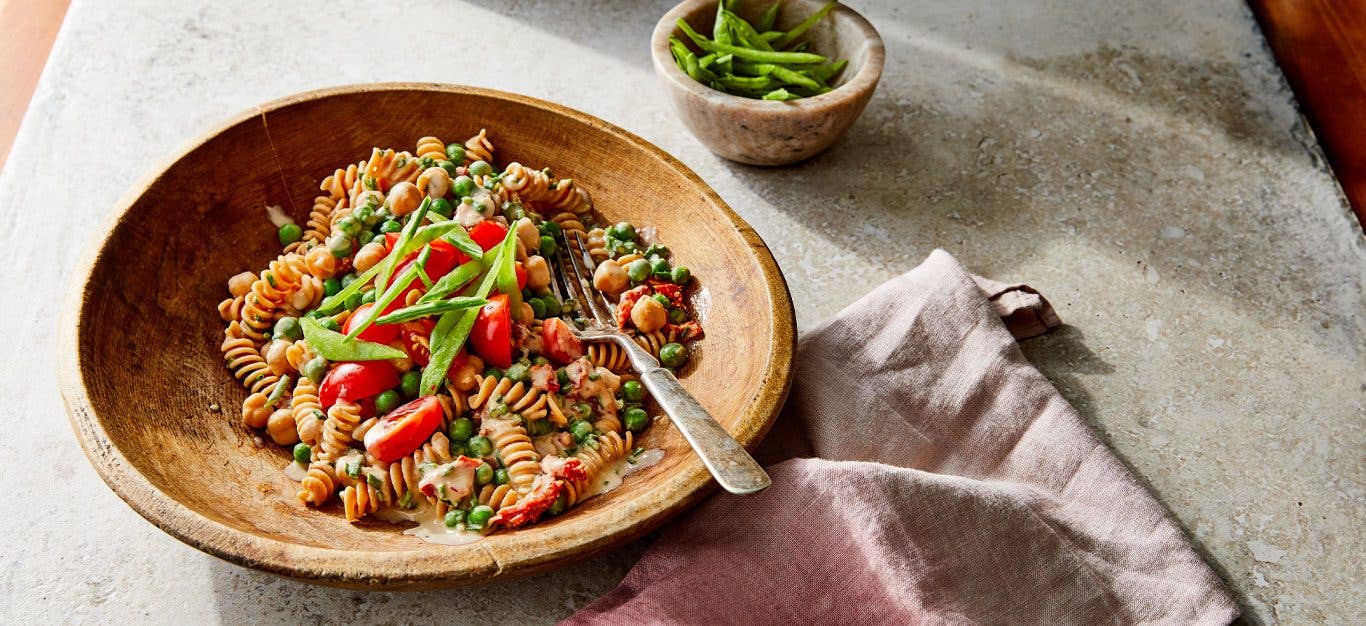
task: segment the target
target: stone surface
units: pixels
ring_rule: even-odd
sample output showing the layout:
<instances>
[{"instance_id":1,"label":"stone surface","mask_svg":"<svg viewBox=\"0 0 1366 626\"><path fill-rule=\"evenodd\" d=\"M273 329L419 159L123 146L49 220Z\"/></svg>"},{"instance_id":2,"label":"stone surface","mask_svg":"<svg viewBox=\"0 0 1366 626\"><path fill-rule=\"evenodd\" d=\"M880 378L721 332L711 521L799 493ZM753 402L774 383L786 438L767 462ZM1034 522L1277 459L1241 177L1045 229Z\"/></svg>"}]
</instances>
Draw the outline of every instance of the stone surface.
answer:
<instances>
[{"instance_id":1,"label":"stone surface","mask_svg":"<svg viewBox=\"0 0 1366 626\"><path fill-rule=\"evenodd\" d=\"M1254 616L1270 622L1362 622L1363 431L1366 246L1245 7L1237 1L1116 4L1094 0L1041 0L1029 3L894 1L852 3L880 29L889 50L883 81L863 117L830 152L790 169L758 169L719 160L685 132L652 73L646 42L667 3L591 2L214 3L139 2L75 2L0 183L6 297L0 304L12 349L0 366L8 436L0 439L9 488L0 522L0 621L382 621L545 622L567 614L613 586L639 553L639 545L554 573L490 589L394 595L312 588L233 567L181 545L141 520L101 483L75 444L55 390L53 341L61 301L80 251L119 197L180 145L252 104L314 87L379 80L442 81L496 87L561 102L610 120L662 146L699 172L765 237L787 274L803 329L942 246L988 277L1028 281L1050 297L1070 326L1023 348L1181 520Z\"/></svg>"}]
</instances>

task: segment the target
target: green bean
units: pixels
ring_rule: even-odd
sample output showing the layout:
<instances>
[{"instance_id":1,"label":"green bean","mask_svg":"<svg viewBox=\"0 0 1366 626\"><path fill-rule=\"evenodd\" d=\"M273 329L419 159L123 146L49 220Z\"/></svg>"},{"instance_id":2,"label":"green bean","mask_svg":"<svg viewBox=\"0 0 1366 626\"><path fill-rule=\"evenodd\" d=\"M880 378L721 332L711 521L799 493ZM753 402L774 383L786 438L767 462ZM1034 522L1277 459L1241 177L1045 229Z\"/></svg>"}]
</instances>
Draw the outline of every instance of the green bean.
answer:
<instances>
[{"instance_id":1,"label":"green bean","mask_svg":"<svg viewBox=\"0 0 1366 626\"><path fill-rule=\"evenodd\" d=\"M799 52L775 52L756 50L729 45L716 43L699 34L684 20L680 18L676 25L697 45L705 50L721 53L732 53L736 58L760 63L805 64L815 64L827 62L827 58L818 54Z\"/></svg>"},{"instance_id":2,"label":"green bean","mask_svg":"<svg viewBox=\"0 0 1366 626\"><path fill-rule=\"evenodd\" d=\"M457 297L449 300L442 300L416 304L408 307L402 308L380 317L376 322L382 324L392 324L405 322L420 318L442 314L446 312L482 306L487 303L487 299L470 297Z\"/></svg>"},{"instance_id":3,"label":"green bean","mask_svg":"<svg viewBox=\"0 0 1366 626\"><path fill-rule=\"evenodd\" d=\"M722 11L721 17L727 25L744 44L754 49L766 51L774 51L769 42L763 39L750 24L735 14L728 11Z\"/></svg>"},{"instance_id":4,"label":"green bean","mask_svg":"<svg viewBox=\"0 0 1366 626\"><path fill-rule=\"evenodd\" d=\"M815 90L821 89L822 85L810 78L802 75L794 71L781 67L775 67L771 73L771 77L790 85L796 85Z\"/></svg>"},{"instance_id":5,"label":"green bean","mask_svg":"<svg viewBox=\"0 0 1366 626\"><path fill-rule=\"evenodd\" d=\"M781 0L777 0L764 13L756 25L757 30L764 31L771 31L776 21L777 15L781 5ZM780 32L778 36L782 36Z\"/></svg>"},{"instance_id":6,"label":"green bean","mask_svg":"<svg viewBox=\"0 0 1366 626\"><path fill-rule=\"evenodd\" d=\"M781 49L785 48L794 41L805 33L827 14L833 10L836 6L838 2L832 1L826 4L819 10L810 16L794 28L785 33L783 37L774 42L775 47Z\"/></svg>"}]
</instances>

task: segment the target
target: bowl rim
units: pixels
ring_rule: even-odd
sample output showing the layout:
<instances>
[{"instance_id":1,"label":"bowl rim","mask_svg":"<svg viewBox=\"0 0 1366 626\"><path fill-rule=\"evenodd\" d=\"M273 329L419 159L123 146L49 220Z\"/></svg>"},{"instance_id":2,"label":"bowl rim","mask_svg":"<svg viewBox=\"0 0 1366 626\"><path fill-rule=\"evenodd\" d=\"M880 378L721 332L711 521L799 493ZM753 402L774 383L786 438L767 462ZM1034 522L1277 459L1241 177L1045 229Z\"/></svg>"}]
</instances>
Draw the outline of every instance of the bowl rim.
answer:
<instances>
[{"instance_id":1,"label":"bowl rim","mask_svg":"<svg viewBox=\"0 0 1366 626\"><path fill-rule=\"evenodd\" d=\"M104 219L94 244L87 247L73 275L61 313L57 352L59 392L80 447L105 483L143 518L184 543L229 562L289 578L333 586L373 589L417 589L475 585L536 573L581 560L653 530L709 493L716 485L695 455L689 455L656 491L661 495L630 509L608 507L595 532L573 534L575 541L552 541L566 532L540 540L555 546L543 552L512 542L514 558L500 560L485 546L481 548L485 569L470 568L470 560L435 550L358 551L303 545L249 533L206 517L159 490L116 448L96 414L84 384L79 346L94 270L111 246L111 235L118 225L131 218L131 209L146 190L180 160L227 130L274 111L303 103L366 92L427 91L477 96L544 109L616 136L656 157L689 180L730 221L760 265L769 297L775 305L766 367L761 387L734 437L751 452L775 422L790 388L796 339L795 311L782 272L762 238L695 172L667 152L631 132L589 114L537 98L487 88L428 82L386 82L345 85L300 92L251 107L188 142L135 183ZM380 562L403 554L402 564L412 569L383 571Z\"/></svg>"},{"instance_id":2,"label":"bowl rim","mask_svg":"<svg viewBox=\"0 0 1366 626\"><path fill-rule=\"evenodd\" d=\"M676 66L671 54L668 39L676 28L676 20L698 8L715 4L720 0L684 0L672 8L661 17L651 35L651 56L656 72L674 85L721 105L732 106L757 106L772 111L798 112L832 107L875 88L880 79L885 61L885 45L878 31L866 18L843 2L838 3L828 17L847 20L856 25L868 44L868 60L851 79L824 94L787 101L771 101L743 97L716 90L693 79Z\"/></svg>"}]
</instances>

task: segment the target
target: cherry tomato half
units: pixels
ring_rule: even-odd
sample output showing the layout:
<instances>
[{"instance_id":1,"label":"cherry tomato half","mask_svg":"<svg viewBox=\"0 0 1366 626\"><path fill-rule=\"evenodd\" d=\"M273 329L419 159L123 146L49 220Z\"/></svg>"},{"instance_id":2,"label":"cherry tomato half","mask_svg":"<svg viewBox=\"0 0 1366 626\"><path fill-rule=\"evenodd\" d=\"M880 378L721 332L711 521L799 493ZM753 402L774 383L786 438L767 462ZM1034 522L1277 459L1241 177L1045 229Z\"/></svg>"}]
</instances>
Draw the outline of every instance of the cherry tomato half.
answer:
<instances>
[{"instance_id":1,"label":"cherry tomato half","mask_svg":"<svg viewBox=\"0 0 1366 626\"><path fill-rule=\"evenodd\" d=\"M470 344L474 352L490 365L502 369L509 367L512 361L511 336L511 314L509 296L505 294L499 294L488 297L489 302L480 309L469 338Z\"/></svg>"},{"instance_id":2,"label":"cherry tomato half","mask_svg":"<svg viewBox=\"0 0 1366 626\"><path fill-rule=\"evenodd\" d=\"M400 460L422 446L443 422L443 411L440 403L435 396L425 396L398 407L380 419L365 435L364 441L367 452L381 462L388 463Z\"/></svg>"},{"instance_id":3,"label":"cherry tomato half","mask_svg":"<svg viewBox=\"0 0 1366 626\"><path fill-rule=\"evenodd\" d=\"M356 337L361 340L387 344L399 337L399 326L391 324L372 324ZM374 303L366 303L357 308L347 320L343 328L343 334L349 334L374 314L375 307Z\"/></svg>"},{"instance_id":4,"label":"cherry tomato half","mask_svg":"<svg viewBox=\"0 0 1366 626\"><path fill-rule=\"evenodd\" d=\"M573 334L567 323L559 318L550 318L543 321L541 328L542 338L546 357L556 364L565 365L583 356L584 352L581 340Z\"/></svg>"},{"instance_id":5,"label":"cherry tomato half","mask_svg":"<svg viewBox=\"0 0 1366 626\"><path fill-rule=\"evenodd\" d=\"M482 249L486 251L490 250L503 242L509 230L497 222L486 220L474 226L469 232L471 239L479 245Z\"/></svg>"},{"instance_id":6,"label":"cherry tomato half","mask_svg":"<svg viewBox=\"0 0 1366 626\"><path fill-rule=\"evenodd\" d=\"M330 407L340 400L344 400L354 402L398 386L400 381L399 373L389 361L364 361L362 362L345 362L336 364L330 369L319 387L319 400L324 408Z\"/></svg>"},{"instance_id":7,"label":"cherry tomato half","mask_svg":"<svg viewBox=\"0 0 1366 626\"><path fill-rule=\"evenodd\" d=\"M516 280L518 285L518 289L525 289L528 281L528 274L526 269L519 263L514 266L515 270Z\"/></svg>"},{"instance_id":8,"label":"cherry tomato half","mask_svg":"<svg viewBox=\"0 0 1366 626\"><path fill-rule=\"evenodd\" d=\"M422 318L417 320L406 322L400 325L400 335L406 352L413 361L424 368L430 360L430 349L429 342L431 333L435 326L435 322L430 318Z\"/></svg>"}]
</instances>

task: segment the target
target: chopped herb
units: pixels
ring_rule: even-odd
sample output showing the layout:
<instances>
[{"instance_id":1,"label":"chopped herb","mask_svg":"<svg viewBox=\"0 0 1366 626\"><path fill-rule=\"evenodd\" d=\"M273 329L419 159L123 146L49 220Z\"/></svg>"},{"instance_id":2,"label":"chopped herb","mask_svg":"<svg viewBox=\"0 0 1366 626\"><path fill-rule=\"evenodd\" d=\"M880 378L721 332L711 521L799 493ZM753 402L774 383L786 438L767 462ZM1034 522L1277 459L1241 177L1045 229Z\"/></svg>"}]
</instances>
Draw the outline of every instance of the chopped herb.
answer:
<instances>
[{"instance_id":1,"label":"chopped herb","mask_svg":"<svg viewBox=\"0 0 1366 626\"><path fill-rule=\"evenodd\" d=\"M377 186L377 182L374 178L366 175L363 179L363 184L367 190L376 190Z\"/></svg>"},{"instance_id":2,"label":"chopped herb","mask_svg":"<svg viewBox=\"0 0 1366 626\"><path fill-rule=\"evenodd\" d=\"M361 465L359 461L355 461L347 466L344 471L345 474L352 478L357 478L360 473Z\"/></svg>"},{"instance_id":3,"label":"chopped herb","mask_svg":"<svg viewBox=\"0 0 1366 626\"><path fill-rule=\"evenodd\" d=\"M632 450L632 452L627 456L626 460L628 464L633 465L637 464L642 453L643 453L644 449L643 447L637 447Z\"/></svg>"},{"instance_id":4,"label":"chopped herb","mask_svg":"<svg viewBox=\"0 0 1366 626\"><path fill-rule=\"evenodd\" d=\"M383 488L383 484L379 477L374 474L367 474L366 478L369 485L375 489L379 490Z\"/></svg>"},{"instance_id":5,"label":"chopped herb","mask_svg":"<svg viewBox=\"0 0 1366 626\"><path fill-rule=\"evenodd\" d=\"M405 491L405 492L398 502L398 506L403 509L412 509L415 505L415 499L412 489Z\"/></svg>"}]
</instances>

